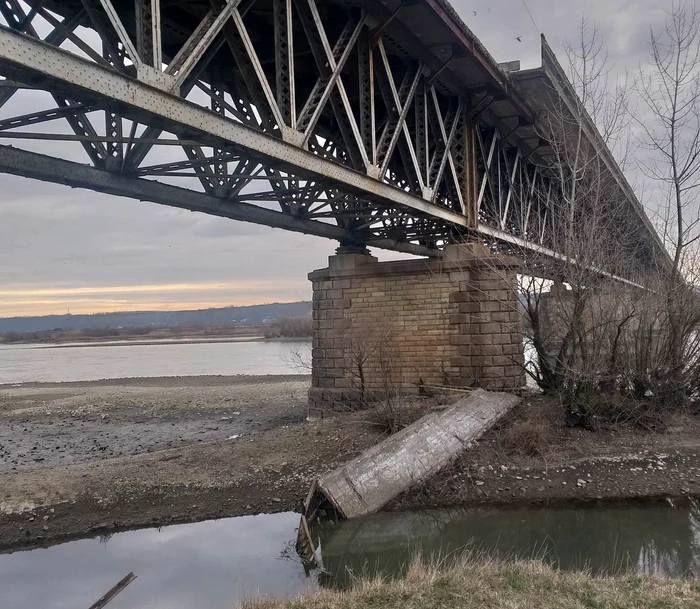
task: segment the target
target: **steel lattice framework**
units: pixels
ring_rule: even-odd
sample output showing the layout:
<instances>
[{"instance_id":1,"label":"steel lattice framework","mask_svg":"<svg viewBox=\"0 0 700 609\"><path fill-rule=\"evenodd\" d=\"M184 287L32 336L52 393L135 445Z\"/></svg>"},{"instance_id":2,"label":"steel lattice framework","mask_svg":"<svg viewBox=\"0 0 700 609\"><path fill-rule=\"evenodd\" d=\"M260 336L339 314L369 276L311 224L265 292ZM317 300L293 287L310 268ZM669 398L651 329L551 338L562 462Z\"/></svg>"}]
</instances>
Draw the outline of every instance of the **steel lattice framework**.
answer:
<instances>
[{"instance_id":1,"label":"steel lattice framework","mask_svg":"<svg viewBox=\"0 0 700 609\"><path fill-rule=\"evenodd\" d=\"M367 245L431 256L445 242L477 237L558 255L555 248L557 190L535 122L536 111L443 0L363 1L283 0L1 0L0 11L6 24L0 31L0 108L8 109L20 91L43 90L47 108L0 119L0 138L7 138L14 146L0 146L0 171L327 237L348 245ZM629 199L625 223L640 240L640 260L647 262L663 254L662 246L626 183L617 176L622 199ZM81 148L89 165L28 150L33 140L63 142Z\"/></svg>"}]
</instances>

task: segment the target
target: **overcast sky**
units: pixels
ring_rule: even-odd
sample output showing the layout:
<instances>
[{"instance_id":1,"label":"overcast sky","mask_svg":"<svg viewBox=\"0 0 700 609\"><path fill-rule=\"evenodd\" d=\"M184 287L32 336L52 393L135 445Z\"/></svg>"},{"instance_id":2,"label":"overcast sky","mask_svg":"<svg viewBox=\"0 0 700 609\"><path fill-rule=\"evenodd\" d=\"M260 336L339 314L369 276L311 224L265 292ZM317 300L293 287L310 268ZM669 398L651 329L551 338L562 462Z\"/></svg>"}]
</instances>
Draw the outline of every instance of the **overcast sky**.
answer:
<instances>
[{"instance_id":1,"label":"overcast sky","mask_svg":"<svg viewBox=\"0 0 700 609\"><path fill-rule=\"evenodd\" d=\"M310 271L324 266L337 245L332 241L111 196L0 174L0 316L148 309L173 309L309 299L310 287L305 275ZM455 0L452 4L498 62L521 59L523 69L540 65L539 31L544 32L551 46L560 55L566 38L574 39L583 15L599 23L616 70L634 69L647 53L648 26L663 23L663 10L672 0L527 0L532 20L522 0ZM17 95L0 113L1 118L42 108L40 99ZM23 147L70 158L72 154L43 144Z\"/></svg>"}]
</instances>

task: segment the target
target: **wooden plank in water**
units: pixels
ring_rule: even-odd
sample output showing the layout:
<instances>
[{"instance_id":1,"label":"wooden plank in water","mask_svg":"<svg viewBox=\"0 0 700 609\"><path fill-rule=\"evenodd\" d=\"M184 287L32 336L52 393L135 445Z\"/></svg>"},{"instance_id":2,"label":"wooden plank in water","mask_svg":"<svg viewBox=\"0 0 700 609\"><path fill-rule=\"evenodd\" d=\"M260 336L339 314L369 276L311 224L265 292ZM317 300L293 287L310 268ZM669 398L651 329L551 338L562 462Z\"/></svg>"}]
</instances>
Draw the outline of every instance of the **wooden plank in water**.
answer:
<instances>
[{"instance_id":1,"label":"wooden plank in water","mask_svg":"<svg viewBox=\"0 0 700 609\"><path fill-rule=\"evenodd\" d=\"M131 572L111 588L108 592L92 605L91 605L89 609L101 609L130 584L137 576L132 572Z\"/></svg>"}]
</instances>

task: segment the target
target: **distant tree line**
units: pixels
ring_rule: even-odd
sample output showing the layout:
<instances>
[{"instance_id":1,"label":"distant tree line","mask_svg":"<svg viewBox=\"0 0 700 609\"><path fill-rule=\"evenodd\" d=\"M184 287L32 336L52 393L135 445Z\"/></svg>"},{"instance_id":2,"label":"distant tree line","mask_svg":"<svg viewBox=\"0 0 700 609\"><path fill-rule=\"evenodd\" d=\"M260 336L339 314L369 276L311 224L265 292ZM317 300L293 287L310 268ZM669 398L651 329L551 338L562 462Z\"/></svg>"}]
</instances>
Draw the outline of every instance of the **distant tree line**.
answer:
<instances>
[{"instance_id":1,"label":"distant tree line","mask_svg":"<svg viewBox=\"0 0 700 609\"><path fill-rule=\"evenodd\" d=\"M290 317L277 320L265 328L265 338L277 338L281 337L294 338L304 338L312 336L313 328L312 318L309 316L302 317Z\"/></svg>"},{"instance_id":2,"label":"distant tree line","mask_svg":"<svg viewBox=\"0 0 700 609\"><path fill-rule=\"evenodd\" d=\"M306 301L287 303L275 303L236 307L211 308L201 310L116 312L90 315L86 314L74 314L25 317L0 318L0 334L35 332L52 332L59 328L63 331L83 330L97 328L149 328L153 329L169 327L212 327L246 325L260 325L269 323L273 320L289 317L299 317L310 314L311 303Z\"/></svg>"},{"instance_id":3,"label":"distant tree line","mask_svg":"<svg viewBox=\"0 0 700 609\"><path fill-rule=\"evenodd\" d=\"M8 344L33 343L76 342L110 339L128 339L148 337L154 340L173 337L218 337L248 335L254 334L259 336L267 331L261 325L209 326L187 325L189 326L161 327L146 326L119 328L110 327L96 328L89 328L78 330L66 330L58 328L52 330L23 332L7 332L0 335L0 343Z\"/></svg>"}]
</instances>

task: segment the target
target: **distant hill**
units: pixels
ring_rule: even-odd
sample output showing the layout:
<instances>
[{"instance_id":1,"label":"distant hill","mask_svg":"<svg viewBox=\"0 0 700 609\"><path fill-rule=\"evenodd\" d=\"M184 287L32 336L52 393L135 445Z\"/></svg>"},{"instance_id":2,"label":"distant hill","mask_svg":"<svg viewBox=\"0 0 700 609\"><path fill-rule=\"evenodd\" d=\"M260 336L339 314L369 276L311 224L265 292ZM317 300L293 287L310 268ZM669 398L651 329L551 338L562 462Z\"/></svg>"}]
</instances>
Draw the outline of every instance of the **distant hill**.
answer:
<instances>
[{"instance_id":1,"label":"distant hill","mask_svg":"<svg viewBox=\"0 0 700 609\"><path fill-rule=\"evenodd\" d=\"M0 333L45 331L58 329L65 330L78 330L100 328L158 327L191 326L257 325L285 318L311 315L311 302L303 302L265 304L237 307L212 308L197 310L120 312L86 315L73 315L69 314L27 317L0 318Z\"/></svg>"}]
</instances>

